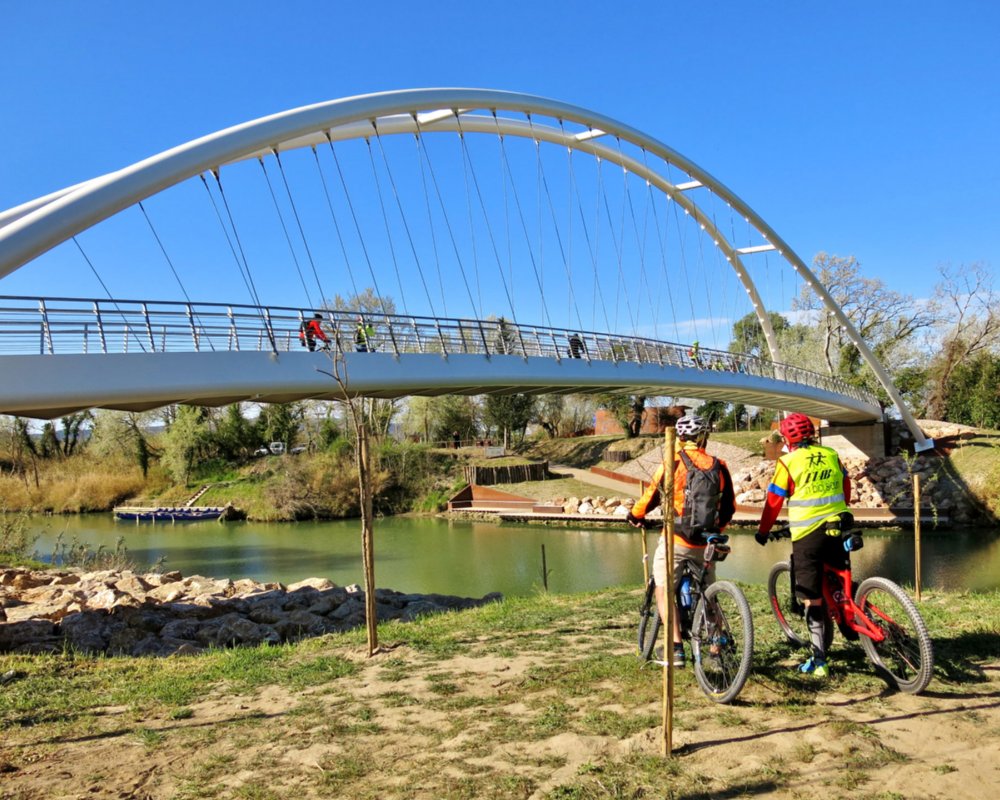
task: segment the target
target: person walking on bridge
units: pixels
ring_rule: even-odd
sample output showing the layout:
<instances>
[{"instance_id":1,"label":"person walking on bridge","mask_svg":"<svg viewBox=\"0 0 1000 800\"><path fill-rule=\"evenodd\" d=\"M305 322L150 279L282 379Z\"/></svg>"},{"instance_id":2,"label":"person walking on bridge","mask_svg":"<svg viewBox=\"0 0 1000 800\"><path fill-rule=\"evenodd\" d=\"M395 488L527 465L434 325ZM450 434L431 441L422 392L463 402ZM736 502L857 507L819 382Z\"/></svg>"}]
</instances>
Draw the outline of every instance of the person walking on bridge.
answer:
<instances>
[{"instance_id":1,"label":"person walking on bridge","mask_svg":"<svg viewBox=\"0 0 1000 800\"><path fill-rule=\"evenodd\" d=\"M677 443L675 452L669 462L674 472L674 493L671 511L664 503L664 513L674 513L677 517L674 533L674 584L682 577L686 560L696 573L705 573L706 586L714 581L714 564L706 565L704 559L706 544L705 534L722 531L735 514L735 498L732 480L725 462L708 454L705 449L709 434L709 424L702 416L687 414L676 421ZM652 481L644 494L633 506L626 519L633 526L642 527L646 515L661 503L660 487L667 464L666 458L654 474ZM662 536L654 553L653 574L657 606L661 619L665 619L666 548ZM684 666L685 658L678 616L673 613L673 666Z\"/></svg>"},{"instance_id":2,"label":"person walking on bridge","mask_svg":"<svg viewBox=\"0 0 1000 800\"><path fill-rule=\"evenodd\" d=\"M804 603L812 650L812 656L798 668L800 672L819 678L828 678L829 671L826 657L824 635L826 620L822 590L822 583L825 563L840 570L849 566L849 555L845 550L840 537L841 531L853 528L853 517L848 510L851 494L850 479L835 450L815 443L815 426L808 416L793 412L780 423L779 430L790 451L777 460L774 475L768 489L766 502L755 538L759 544L764 545L783 505L787 498L796 596Z\"/></svg>"},{"instance_id":3,"label":"person walking on bridge","mask_svg":"<svg viewBox=\"0 0 1000 800\"><path fill-rule=\"evenodd\" d=\"M374 328L366 322L363 316L359 315L357 318L357 324L355 332L355 343L357 352L374 352Z\"/></svg>"},{"instance_id":4,"label":"person walking on bridge","mask_svg":"<svg viewBox=\"0 0 1000 800\"><path fill-rule=\"evenodd\" d=\"M311 351L315 351L317 339L321 340L325 346L329 342L328 338L321 326L322 315L316 312L311 319L303 321L300 326L300 342Z\"/></svg>"}]
</instances>

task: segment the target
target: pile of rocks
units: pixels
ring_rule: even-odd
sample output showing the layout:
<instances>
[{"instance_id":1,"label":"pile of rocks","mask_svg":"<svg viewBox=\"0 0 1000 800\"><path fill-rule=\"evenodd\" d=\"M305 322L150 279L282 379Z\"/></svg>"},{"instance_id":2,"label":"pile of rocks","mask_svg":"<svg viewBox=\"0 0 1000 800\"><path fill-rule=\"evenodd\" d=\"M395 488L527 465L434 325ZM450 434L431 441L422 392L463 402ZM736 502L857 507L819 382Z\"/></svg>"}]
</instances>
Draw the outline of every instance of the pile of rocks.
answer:
<instances>
[{"instance_id":1,"label":"pile of rocks","mask_svg":"<svg viewBox=\"0 0 1000 800\"><path fill-rule=\"evenodd\" d=\"M573 497L565 498L558 497L553 499L552 504L562 506L565 513L620 517L624 518L627 514L635 501L631 498L624 498L614 497L608 498L601 496L587 496L582 498Z\"/></svg>"},{"instance_id":2,"label":"pile of rocks","mask_svg":"<svg viewBox=\"0 0 1000 800\"><path fill-rule=\"evenodd\" d=\"M216 580L200 576L183 577L179 572L140 575L129 571L33 571L25 569L0 569L0 621L0 652L53 652L69 647L82 652L158 656L198 652L206 648L278 643L356 628L365 622L365 592L357 586L338 587L326 579L312 578L287 586L246 580ZM477 606L502 599L496 592L479 599L419 594L405 594L386 589L375 590L378 621L398 619L408 621L422 615Z\"/></svg>"},{"instance_id":3,"label":"pile of rocks","mask_svg":"<svg viewBox=\"0 0 1000 800\"><path fill-rule=\"evenodd\" d=\"M900 456L884 458L847 458L843 463L849 474L852 485L852 508L890 508L900 511L913 510L913 474L921 475L921 506L934 509L938 515L948 517L952 522L963 523L975 519L978 513L975 503L968 493L950 477L944 468L944 461L936 457L907 458ZM733 474L737 503L743 505L760 505L764 503L767 489L774 472L774 462L764 461Z\"/></svg>"}]
</instances>

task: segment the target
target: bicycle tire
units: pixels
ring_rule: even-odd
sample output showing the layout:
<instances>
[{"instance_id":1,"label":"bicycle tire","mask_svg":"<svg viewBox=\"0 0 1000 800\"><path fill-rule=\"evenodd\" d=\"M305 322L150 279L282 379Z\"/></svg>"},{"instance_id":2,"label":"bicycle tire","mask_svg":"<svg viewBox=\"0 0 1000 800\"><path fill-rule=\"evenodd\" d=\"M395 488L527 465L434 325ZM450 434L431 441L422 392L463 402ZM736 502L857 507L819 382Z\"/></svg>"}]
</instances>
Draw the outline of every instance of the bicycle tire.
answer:
<instances>
[{"instance_id":1,"label":"bicycle tire","mask_svg":"<svg viewBox=\"0 0 1000 800\"><path fill-rule=\"evenodd\" d=\"M794 598L791 581L791 564L787 560L773 565L768 578L768 596L772 612L788 643L793 647L805 649L812 646L803 606L799 602L793 603ZM824 649L829 651L834 635L833 620L827 615L824 622Z\"/></svg>"},{"instance_id":2,"label":"bicycle tire","mask_svg":"<svg viewBox=\"0 0 1000 800\"><path fill-rule=\"evenodd\" d=\"M909 694L919 694L927 687L933 675L933 644L922 617L910 597L895 582L879 577L873 577L862 581L857 591L855 602L871 623L883 631L885 638L882 642L877 642L862 633L860 637L863 649L881 677L892 687Z\"/></svg>"},{"instance_id":3,"label":"bicycle tire","mask_svg":"<svg viewBox=\"0 0 1000 800\"><path fill-rule=\"evenodd\" d=\"M694 612L691 631L692 662L696 679L706 696L717 703L724 704L732 702L743 688L750 672L754 642L753 620L749 604L743 592L734 584L728 581L718 581L707 587Z\"/></svg>"},{"instance_id":4,"label":"bicycle tire","mask_svg":"<svg viewBox=\"0 0 1000 800\"><path fill-rule=\"evenodd\" d=\"M647 586L643 602L639 611L638 640L638 650L639 658L644 661L649 661L652 657L661 626L661 622L655 598L655 587L651 580Z\"/></svg>"}]
</instances>

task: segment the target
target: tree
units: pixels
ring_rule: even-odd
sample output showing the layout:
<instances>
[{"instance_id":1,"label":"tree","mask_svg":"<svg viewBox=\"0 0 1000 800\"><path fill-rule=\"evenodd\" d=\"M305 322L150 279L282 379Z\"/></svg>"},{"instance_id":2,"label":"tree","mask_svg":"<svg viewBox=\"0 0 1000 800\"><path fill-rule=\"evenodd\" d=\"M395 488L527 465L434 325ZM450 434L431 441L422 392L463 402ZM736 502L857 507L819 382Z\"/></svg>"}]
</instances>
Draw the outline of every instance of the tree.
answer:
<instances>
[{"instance_id":1,"label":"tree","mask_svg":"<svg viewBox=\"0 0 1000 800\"><path fill-rule=\"evenodd\" d=\"M179 406L173 424L164 436L163 463L174 479L188 484L194 463L203 459L209 449L212 433L209 424L209 412L205 408L189 406Z\"/></svg>"},{"instance_id":2,"label":"tree","mask_svg":"<svg viewBox=\"0 0 1000 800\"><path fill-rule=\"evenodd\" d=\"M880 279L862 277L859 263L854 256L846 258L820 253L813 260L813 272L881 363L892 363L905 345L920 331L932 325L934 318L927 308L915 303L912 297L889 290ZM821 336L821 357L828 373L886 396L873 373L866 369L859 352L839 319L829 312L808 284L804 284L798 297L793 300L792 309L809 313L813 317Z\"/></svg>"},{"instance_id":3,"label":"tree","mask_svg":"<svg viewBox=\"0 0 1000 800\"><path fill-rule=\"evenodd\" d=\"M760 320L755 312L750 312L734 323L732 330L732 338L728 348L730 352L747 354L770 360L771 356ZM786 318L775 312L768 312L767 316L777 337L790 326Z\"/></svg>"},{"instance_id":4,"label":"tree","mask_svg":"<svg viewBox=\"0 0 1000 800\"><path fill-rule=\"evenodd\" d=\"M452 441L454 433L458 433L461 440L477 439L479 432L478 416L479 412L475 400L471 397L459 395L445 395L435 399L431 406L432 412L430 427L432 441L439 444Z\"/></svg>"},{"instance_id":5,"label":"tree","mask_svg":"<svg viewBox=\"0 0 1000 800\"><path fill-rule=\"evenodd\" d=\"M82 411L64 416L61 419L63 433L62 446L63 455L68 456L73 454L81 439L82 428L84 423L93 419L93 414L89 411Z\"/></svg>"},{"instance_id":6,"label":"tree","mask_svg":"<svg viewBox=\"0 0 1000 800\"><path fill-rule=\"evenodd\" d=\"M534 421L539 424L550 438L558 437L566 405L565 396L549 394L538 397L535 406Z\"/></svg>"},{"instance_id":7,"label":"tree","mask_svg":"<svg viewBox=\"0 0 1000 800\"><path fill-rule=\"evenodd\" d=\"M509 446L511 435L515 433L523 440L524 432L534 413L535 398L530 395L521 394L495 395L490 394L485 397L483 412L484 420L488 426L494 427L503 438L505 448Z\"/></svg>"},{"instance_id":8,"label":"tree","mask_svg":"<svg viewBox=\"0 0 1000 800\"><path fill-rule=\"evenodd\" d=\"M258 435L264 443L279 442L283 443L286 452L290 451L295 444L303 418L303 409L300 403L263 404L256 425Z\"/></svg>"},{"instance_id":9,"label":"tree","mask_svg":"<svg viewBox=\"0 0 1000 800\"><path fill-rule=\"evenodd\" d=\"M219 456L229 461L246 459L265 442L262 429L245 417L241 403L234 403L226 408L221 419L217 422L214 437Z\"/></svg>"},{"instance_id":10,"label":"tree","mask_svg":"<svg viewBox=\"0 0 1000 800\"><path fill-rule=\"evenodd\" d=\"M950 393L958 383L952 381L952 373L970 358L995 347L1000 341L1000 298L994 288L992 275L983 264L975 264L968 267L945 267L941 269L942 279L936 288L932 306L941 327L940 343L930 371L930 388L926 411L932 418L945 419L950 405Z\"/></svg>"},{"instance_id":11,"label":"tree","mask_svg":"<svg viewBox=\"0 0 1000 800\"><path fill-rule=\"evenodd\" d=\"M146 478L154 451L149 442L146 430L150 419L150 413L120 412L103 410L97 412L93 417L94 422L88 449L98 455L104 457L120 457L129 461L134 460Z\"/></svg>"},{"instance_id":12,"label":"tree","mask_svg":"<svg viewBox=\"0 0 1000 800\"><path fill-rule=\"evenodd\" d=\"M951 422L989 428L1000 428L1000 355L988 352L980 351L970 359L954 366L949 376L949 385L944 392L948 399L944 417Z\"/></svg>"},{"instance_id":13,"label":"tree","mask_svg":"<svg viewBox=\"0 0 1000 800\"><path fill-rule=\"evenodd\" d=\"M608 411L621 426L627 438L635 437L641 432L642 418L645 407L646 396L637 395L632 396L608 393L604 393L596 396L598 406Z\"/></svg>"}]
</instances>

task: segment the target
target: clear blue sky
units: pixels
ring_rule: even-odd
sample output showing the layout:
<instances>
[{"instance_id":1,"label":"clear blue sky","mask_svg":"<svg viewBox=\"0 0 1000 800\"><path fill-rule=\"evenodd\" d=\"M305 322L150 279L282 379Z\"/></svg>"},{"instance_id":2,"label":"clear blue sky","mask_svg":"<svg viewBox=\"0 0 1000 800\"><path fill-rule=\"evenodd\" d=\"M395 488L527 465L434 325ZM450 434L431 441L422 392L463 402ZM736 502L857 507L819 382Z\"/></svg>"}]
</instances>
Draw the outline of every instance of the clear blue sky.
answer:
<instances>
[{"instance_id":1,"label":"clear blue sky","mask_svg":"<svg viewBox=\"0 0 1000 800\"><path fill-rule=\"evenodd\" d=\"M217 129L299 105L379 90L433 86L490 87L540 94L593 109L638 127L696 161L750 203L808 262L819 251L858 256L866 272L918 297L930 293L939 263L987 262L996 270L1000 255L1000 4L983 0L824 3L748 2L683 3L529 2L286 2L125 2L52 0L42 3L6 3L0 37L0 145L0 209L122 166ZM54 293L22 272L0 282L0 293Z\"/></svg>"}]
</instances>

